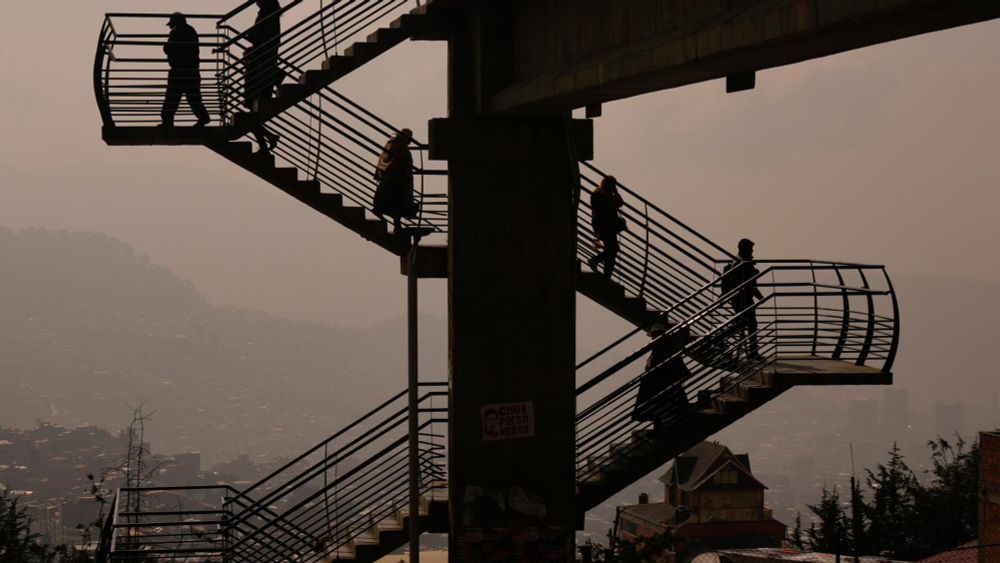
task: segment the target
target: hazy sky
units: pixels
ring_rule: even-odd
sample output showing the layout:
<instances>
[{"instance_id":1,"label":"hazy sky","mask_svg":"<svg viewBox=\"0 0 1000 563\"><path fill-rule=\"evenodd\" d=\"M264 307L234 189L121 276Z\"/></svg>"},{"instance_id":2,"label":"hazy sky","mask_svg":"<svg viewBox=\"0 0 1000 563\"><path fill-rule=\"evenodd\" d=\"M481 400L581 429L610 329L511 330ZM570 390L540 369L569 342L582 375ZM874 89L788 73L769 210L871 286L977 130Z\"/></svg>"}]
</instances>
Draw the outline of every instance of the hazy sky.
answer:
<instances>
[{"instance_id":1,"label":"hazy sky","mask_svg":"<svg viewBox=\"0 0 1000 563\"><path fill-rule=\"evenodd\" d=\"M746 235L756 240L759 257L833 259L885 263L892 271L1000 280L997 178L1000 174L1000 23L989 22L761 73L754 91L728 96L719 81L609 104L596 124L596 164L714 240L729 244ZM224 11L236 2L35 0L7 3L0 24L0 129L5 133L0 158L0 225L13 228L40 226L61 229L101 231L123 239L156 262L193 281L212 302L266 310L283 316L367 325L403 314L404 288L396 259L203 148L112 148L101 143L99 116L93 99L91 73L95 43L104 11L169 11L197 6L199 11ZM342 83L341 90L400 126L410 126L424 138L427 119L444 114L445 48L441 43L407 43ZM443 282L427 282L425 310L444 316ZM588 305L580 312L585 322L603 315Z\"/></svg>"}]
</instances>

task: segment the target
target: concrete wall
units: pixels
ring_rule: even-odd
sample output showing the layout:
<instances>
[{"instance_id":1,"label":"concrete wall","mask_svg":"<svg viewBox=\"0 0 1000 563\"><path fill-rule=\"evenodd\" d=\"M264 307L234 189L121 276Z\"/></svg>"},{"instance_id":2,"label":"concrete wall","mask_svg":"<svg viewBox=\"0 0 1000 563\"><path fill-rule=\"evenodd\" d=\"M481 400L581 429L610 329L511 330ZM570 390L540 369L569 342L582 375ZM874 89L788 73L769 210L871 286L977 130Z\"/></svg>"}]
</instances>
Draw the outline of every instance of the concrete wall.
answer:
<instances>
[{"instance_id":1,"label":"concrete wall","mask_svg":"<svg viewBox=\"0 0 1000 563\"><path fill-rule=\"evenodd\" d=\"M511 114L559 111L727 76L745 77L748 73L888 41L999 17L1000 3L994 0L747 0L514 0L512 12L506 16L513 23L509 40L512 59L503 61L509 83L487 104L492 111Z\"/></svg>"}]
</instances>

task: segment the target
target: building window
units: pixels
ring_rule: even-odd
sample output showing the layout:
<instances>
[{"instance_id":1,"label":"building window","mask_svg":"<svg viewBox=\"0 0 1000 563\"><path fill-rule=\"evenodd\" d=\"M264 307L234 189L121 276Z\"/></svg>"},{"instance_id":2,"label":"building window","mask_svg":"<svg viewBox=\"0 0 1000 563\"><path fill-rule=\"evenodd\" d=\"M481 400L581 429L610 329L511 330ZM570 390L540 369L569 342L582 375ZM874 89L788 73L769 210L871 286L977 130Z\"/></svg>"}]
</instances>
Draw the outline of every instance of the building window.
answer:
<instances>
[{"instance_id":1,"label":"building window","mask_svg":"<svg viewBox=\"0 0 1000 563\"><path fill-rule=\"evenodd\" d=\"M624 532L630 534L634 536L638 536L638 528L635 522L627 519L622 519L621 525Z\"/></svg>"},{"instance_id":2,"label":"building window","mask_svg":"<svg viewBox=\"0 0 1000 563\"><path fill-rule=\"evenodd\" d=\"M738 478L737 471L730 469L723 469L715 474L712 479L713 484L722 485L733 485L737 484Z\"/></svg>"}]
</instances>

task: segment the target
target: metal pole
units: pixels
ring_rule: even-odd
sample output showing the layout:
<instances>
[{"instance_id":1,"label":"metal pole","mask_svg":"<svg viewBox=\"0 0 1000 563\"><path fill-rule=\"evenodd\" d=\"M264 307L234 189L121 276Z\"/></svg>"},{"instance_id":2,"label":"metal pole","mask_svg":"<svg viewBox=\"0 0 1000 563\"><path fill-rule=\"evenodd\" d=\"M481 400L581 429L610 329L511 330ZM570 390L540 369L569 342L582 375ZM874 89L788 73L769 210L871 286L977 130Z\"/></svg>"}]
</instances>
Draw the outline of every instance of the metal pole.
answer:
<instances>
[{"instance_id":1,"label":"metal pole","mask_svg":"<svg viewBox=\"0 0 1000 563\"><path fill-rule=\"evenodd\" d=\"M418 292L416 265L419 237L414 235L408 257L409 265L407 273L408 356L408 377L409 485L409 562L419 563L419 507L420 503L418 445L418 384L418 312L417 308Z\"/></svg>"}]
</instances>

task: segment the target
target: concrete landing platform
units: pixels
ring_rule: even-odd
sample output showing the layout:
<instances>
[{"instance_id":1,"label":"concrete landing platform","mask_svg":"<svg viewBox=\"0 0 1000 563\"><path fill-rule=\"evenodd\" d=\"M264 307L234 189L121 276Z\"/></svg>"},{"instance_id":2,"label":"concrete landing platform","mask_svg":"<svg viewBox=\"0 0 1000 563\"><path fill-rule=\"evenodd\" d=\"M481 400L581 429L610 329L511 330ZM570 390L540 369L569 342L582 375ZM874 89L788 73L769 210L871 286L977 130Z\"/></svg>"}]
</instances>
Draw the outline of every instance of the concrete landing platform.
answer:
<instances>
[{"instance_id":1,"label":"concrete landing platform","mask_svg":"<svg viewBox=\"0 0 1000 563\"><path fill-rule=\"evenodd\" d=\"M891 385L893 377L891 373L884 373L881 369L865 366L858 366L851 362L811 356L801 357L784 357L776 359L767 369L773 374L776 382L780 384L817 386L822 385Z\"/></svg>"},{"instance_id":2,"label":"concrete landing platform","mask_svg":"<svg viewBox=\"0 0 1000 563\"><path fill-rule=\"evenodd\" d=\"M103 127L102 132L102 137L106 144L113 146L168 146L201 145L232 140L237 133L235 129L228 127L201 127L181 126L169 127L147 126L122 126L118 127Z\"/></svg>"}]
</instances>

